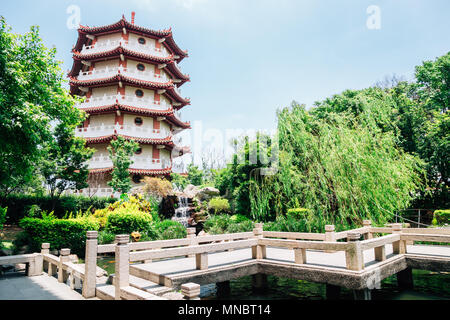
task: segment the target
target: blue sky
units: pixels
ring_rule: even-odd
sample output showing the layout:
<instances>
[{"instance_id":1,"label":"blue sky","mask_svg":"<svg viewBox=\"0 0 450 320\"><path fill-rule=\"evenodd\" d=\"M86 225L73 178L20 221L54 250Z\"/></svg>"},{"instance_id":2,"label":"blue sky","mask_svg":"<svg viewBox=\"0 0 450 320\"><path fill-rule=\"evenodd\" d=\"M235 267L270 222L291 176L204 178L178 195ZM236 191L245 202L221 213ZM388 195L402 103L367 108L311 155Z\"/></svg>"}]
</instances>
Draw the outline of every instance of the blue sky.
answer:
<instances>
[{"instance_id":1,"label":"blue sky","mask_svg":"<svg viewBox=\"0 0 450 320\"><path fill-rule=\"evenodd\" d=\"M40 25L42 38L47 46L55 46L65 71L71 68L72 61L71 48L76 43L77 32L68 28L66 22L70 15L66 12L69 5L77 5L81 10L81 24L92 26L106 25L118 21L123 14L130 20L131 11L136 11L136 24L154 29L172 28L176 42L184 49L188 49L190 56L180 64L182 71L191 75L191 81L182 87L183 95L191 98L192 105L183 109L183 119L202 122L203 130L241 128L270 129L276 127L276 109L289 105L292 99L311 107L314 102L348 89L369 87L387 75L397 74L411 80L416 65L444 54L450 50L450 0L339 0L136 0L118 1L114 0L28 1L15 0L2 3L1 13L16 33L26 32L31 25ZM366 11L371 4L380 7L381 28L377 30L369 29L365 24L370 15Z\"/></svg>"}]
</instances>

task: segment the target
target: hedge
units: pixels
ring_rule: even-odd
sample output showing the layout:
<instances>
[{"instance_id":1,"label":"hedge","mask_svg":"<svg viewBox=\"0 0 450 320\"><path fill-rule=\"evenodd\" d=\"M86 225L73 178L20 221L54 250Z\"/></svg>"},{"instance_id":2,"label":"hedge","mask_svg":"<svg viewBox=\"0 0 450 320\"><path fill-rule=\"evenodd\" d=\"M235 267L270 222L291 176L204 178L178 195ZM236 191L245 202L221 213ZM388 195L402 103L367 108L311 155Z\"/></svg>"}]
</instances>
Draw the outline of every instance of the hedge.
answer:
<instances>
[{"instance_id":1,"label":"hedge","mask_svg":"<svg viewBox=\"0 0 450 320\"><path fill-rule=\"evenodd\" d=\"M19 194L12 194L5 198L0 198L0 207L8 207L7 219L6 223L11 224L17 224L23 217L27 216L28 211L32 205L37 205L44 211L50 212L53 211L56 217L61 218L67 213L71 212L75 213L81 210L83 213L91 207L93 210L97 209L101 209L105 207L110 203L114 203L117 199L105 197L102 198L98 197L94 197L90 198L85 196L77 195L72 195L62 196L55 201L55 206L53 210L53 202L50 196L39 196Z\"/></svg>"},{"instance_id":2,"label":"hedge","mask_svg":"<svg viewBox=\"0 0 450 320\"><path fill-rule=\"evenodd\" d=\"M447 210L435 210L433 215L439 225L448 224L450 223L450 209L445 209Z\"/></svg>"},{"instance_id":3,"label":"hedge","mask_svg":"<svg viewBox=\"0 0 450 320\"><path fill-rule=\"evenodd\" d=\"M25 238L31 252L40 252L41 244L46 242L50 243L50 248L55 249L70 248L72 253L76 254L79 256L83 257L85 253L85 247L86 231L97 230L99 229L99 224L94 219L88 218L65 219L47 218L43 219L26 217L19 222L19 226L25 230L21 237L22 242Z\"/></svg>"}]
</instances>

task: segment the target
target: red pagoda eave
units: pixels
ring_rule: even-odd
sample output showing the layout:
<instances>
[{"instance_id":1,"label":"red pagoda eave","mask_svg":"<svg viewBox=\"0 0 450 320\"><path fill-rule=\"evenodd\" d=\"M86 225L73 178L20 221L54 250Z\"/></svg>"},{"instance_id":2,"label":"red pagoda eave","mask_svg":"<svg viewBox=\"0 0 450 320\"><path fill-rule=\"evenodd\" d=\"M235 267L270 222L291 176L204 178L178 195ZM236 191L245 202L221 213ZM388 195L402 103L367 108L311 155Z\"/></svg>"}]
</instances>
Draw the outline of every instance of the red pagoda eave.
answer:
<instances>
[{"instance_id":1,"label":"red pagoda eave","mask_svg":"<svg viewBox=\"0 0 450 320\"><path fill-rule=\"evenodd\" d=\"M82 47L86 42L86 35L89 34L98 36L118 32L122 32L123 27L129 32L140 35L145 36L156 39L160 39L164 38L166 39L163 43L171 52L179 56L178 61L181 61L183 58L188 56L187 52L180 49L174 40L172 34L171 29L167 30L158 31L138 26L134 24L130 23L123 17L121 20L116 23L110 25L99 27L93 27L81 26L78 30L79 35L78 40L74 48L75 51L80 51Z\"/></svg>"},{"instance_id":2,"label":"red pagoda eave","mask_svg":"<svg viewBox=\"0 0 450 320\"><path fill-rule=\"evenodd\" d=\"M172 168L170 167L171 168L161 169L128 169L129 173L133 174L150 175L168 175L172 173ZM102 174L106 173L110 173L112 172L114 168L112 167L106 167L108 168L90 169L89 171L89 175Z\"/></svg>"},{"instance_id":3,"label":"red pagoda eave","mask_svg":"<svg viewBox=\"0 0 450 320\"><path fill-rule=\"evenodd\" d=\"M85 108L79 108L89 114L105 114L117 111L118 110L127 112L131 114L147 116L166 116L168 121L177 126L187 129L191 128L189 122L183 122L178 119L174 114L172 109L164 110L157 110L153 109L141 108L120 104L112 104L114 105L101 106L97 107Z\"/></svg>"},{"instance_id":4,"label":"red pagoda eave","mask_svg":"<svg viewBox=\"0 0 450 320\"><path fill-rule=\"evenodd\" d=\"M111 134L113 135L101 136L103 137L88 138L84 138L86 142L86 144L94 144L105 143L110 141L118 137L121 137L127 140L132 140L138 142L138 143L154 145L165 145L169 147L173 147L175 145L174 144L171 137L169 137L162 139L143 138L139 137L135 137L118 134Z\"/></svg>"},{"instance_id":5,"label":"red pagoda eave","mask_svg":"<svg viewBox=\"0 0 450 320\"><path fill-rule=\"evenodd\" d=\"M179 86L190 80L189 76L184 74L176 67L175 62L172 55L166 58L149 55L141 53L118 46L118 47L112 50L108 51L90 54L83 54L76 52L73 56L74 62L71 70L67 75L73 77L78 75L82 67L81 60L86 60L95 62L98 61L103 61L108 58L119 58L122 53L126 58L131 58L141 62L147 63L160 64L167 64L164 69L169 73L175 78L182 80L182 82L177 86Z\"/></svg>"}]
</instances>

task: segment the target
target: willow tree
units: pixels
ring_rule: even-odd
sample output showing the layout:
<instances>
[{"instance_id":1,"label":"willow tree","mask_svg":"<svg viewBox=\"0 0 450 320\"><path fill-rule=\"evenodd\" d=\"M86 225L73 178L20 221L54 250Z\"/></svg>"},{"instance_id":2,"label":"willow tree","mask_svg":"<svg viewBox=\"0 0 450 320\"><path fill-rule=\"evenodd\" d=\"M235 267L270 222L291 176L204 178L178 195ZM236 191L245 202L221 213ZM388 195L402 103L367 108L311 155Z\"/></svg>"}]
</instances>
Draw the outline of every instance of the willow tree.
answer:
<instances>
[{"instance_id":1,"label":"willow tree","mask_svg":"<svg viewBox=\"0 0 450 320\"><path fill-rule=\"evenodd\" d=\"M308 231L322 231L326 224L334 224L340 228L361 224L363 219L370 219L376 223L383 223L393 218L393 213L404 208L413 200L415 191L421 188L423 175L422 162L417 158L406 153L396 145L396 135L391 131L385 131L376 126L358 121L350 114L330 114L326 119L317 117L307 111L301 106L294 103L290 109L286 108L278 112L278 130L280 151L278 171L275 176L261 178L259 183L254 183L251 188L252 212L259 212L260 216L283 215L289 208L302 207L311 209L306 224ZM265 198L263 202L256 201L262 194ZM264 206L265 212L261 211L260 206Z\"/></svg>"}]
</instances>

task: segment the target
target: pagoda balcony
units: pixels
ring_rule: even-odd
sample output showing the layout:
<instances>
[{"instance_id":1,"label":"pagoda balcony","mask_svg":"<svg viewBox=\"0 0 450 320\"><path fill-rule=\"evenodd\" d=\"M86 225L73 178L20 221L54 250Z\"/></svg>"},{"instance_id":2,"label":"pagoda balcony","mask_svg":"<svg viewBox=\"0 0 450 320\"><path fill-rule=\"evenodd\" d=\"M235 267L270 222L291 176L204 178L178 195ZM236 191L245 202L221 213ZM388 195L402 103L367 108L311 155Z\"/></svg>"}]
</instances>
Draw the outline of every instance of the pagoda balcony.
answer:
<instances>
[{"instance_id":1,"label":"pagoda balcony","mask_svg":"<svg viewBox=\"0 0 450 320\"><path fill-rule=\"evenodd\" d=\"M119 40L111 40L99 42L89 46L83 45L81 52L83 54L90 54L109 51L113 50L120 46L127 49L141 53L155 56L164 58L169 57L169 54L164 52L161 48L157 48L153 45L144 44L140 44L137 42L131 42L121 39Z\"/></svg>"},{"instance_id":2,"label":"pagoda balcony","mask_svg":"<svg viewBox=\"0 0 450 320\"><path fill-rule=\"evenodd\" d=\"M113 77L119 73L139 80L154 82L162 83L166 83L170 81L166 74L157 74L153 71L140 71L136 69L126 68L119 66L117 67L108 67L99 69L95 68L89 71L81 71L76 79L81 80L90 80Z\"/></svg>"},{"instance_id":3,"label":"pagoda balcony","mask_svg":"<svg viewBox=\"0 0 450 320\"><path fill-rule=\"evenodd\" d=\"M166 169L171 167L171 161L167 159L154 159L150 156L135 155L130 158L133 162L130 166L129 169L146 170L161 170ZM91 158L88 164L88 169L92 170L93 169L101 169L114 167L109 155L104 154L100 154L102 155L95 156Z\"/></svg>"},{"instance_id":4,"label":"pagoda balcony","mask_svg":"<svg viewBox=\"0 0 450 320\"><path fill-rule=\"evenodd\" d=\"M96 107L106 106L113 105L117 103L146 109L157 110L167 110L172 109L172 105L164 101L156 101L151 98L146 98L144 97L140 98L133 96L123 96L119 94L113 95L106 95L101 96L93 96L87 99L83 102L74 105L78 108L84 109Z\"/></svg>"},{"instance_id":5,"label":"pagoda balcony","mask_svg":"<svg viewBox=\"0 0 450 320\"><path fill-rule=\"evenodd\" d=\"M75 136L79 137L88 138L94 138L107 136L115 134L119 134L139 138L143 138L162 139L173 136L169 130L163 129L155 129L148 127L132 125L105 125L103 124L99 126L91 126L79 128L76 129Z\"/></svg>"}]
</instances>

